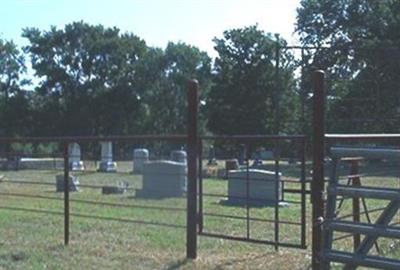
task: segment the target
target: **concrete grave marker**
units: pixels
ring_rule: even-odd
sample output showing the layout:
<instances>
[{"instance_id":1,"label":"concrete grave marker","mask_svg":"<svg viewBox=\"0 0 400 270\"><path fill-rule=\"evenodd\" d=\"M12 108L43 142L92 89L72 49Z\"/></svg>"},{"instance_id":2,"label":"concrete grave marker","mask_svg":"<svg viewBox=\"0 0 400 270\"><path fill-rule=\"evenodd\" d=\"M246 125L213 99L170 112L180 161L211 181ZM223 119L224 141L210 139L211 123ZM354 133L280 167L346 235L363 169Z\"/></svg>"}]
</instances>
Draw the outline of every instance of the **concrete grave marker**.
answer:
<instances>
[{"instance_id":1,"label":"concrete grave marker","mask_svg":"<svg viewBox=\"0 0 400 270\"><path fill-rule=\"evenodd\" d=\"M133 173L142 173L143 164L148 161L149 161L149 151L146 149L134 149L133 158Z\"/></svg>"},{"instance_id":2,"label":"concrete grave marker","mask_svg":"<svg viewBox=\"0 0 400 270\"><path fill-rule=\"evenodd\" d=\"M276 177L275 172L255 169L249 169L249 171L245 170L232 170L228 171L228 199L225 203L232 204L246 205L247 186L248 188L248 201L249 205L274 205L277 203L276 198L281 199L281 185L280 178L281 174L280 172L277 180ZM277 185L279 185L277 192Z\"/></svg>"},{"instance_id":3,"label":"concrete grave marker","mask_svg":"<svg viewBox=\"0 0 400 270\"><path fill-rule=\"evenodd\" d=\"M84 169L84 165L82 161L81 160L81 151L80 147L78 143L70 143L68 147L69 161L69 166L70 170L75 171L83 171Z\"/></svg>"},{"instance_id":4,"label":"concrete grave marker","mask_svg":"<svg viewBox=\"0 0 400 270\"><path fill-rule=\"evenodd\" d=\"M138 190L136 193L137 196L142 197L158 198L171 197L178 197L183 196L186 191L187 175L187 168L186 164L180 162L166 161L161 160L159 161L151 161L144 163L143 168L143 185L142 190Z\"/></svg>"},{"instance_id":5,"label":"concrete grave marker","mask_svg":"<svg viewBox=\"0 0 400 270\"><path fill-rule=\"evenodd\" d=\"M112 142L107 141L107 142L104 141L99 143L101 143L101 161L99 165L99 171L104 172L116 172L117 164L113 160L112 146Z\"/></svg>"}]
</instances>

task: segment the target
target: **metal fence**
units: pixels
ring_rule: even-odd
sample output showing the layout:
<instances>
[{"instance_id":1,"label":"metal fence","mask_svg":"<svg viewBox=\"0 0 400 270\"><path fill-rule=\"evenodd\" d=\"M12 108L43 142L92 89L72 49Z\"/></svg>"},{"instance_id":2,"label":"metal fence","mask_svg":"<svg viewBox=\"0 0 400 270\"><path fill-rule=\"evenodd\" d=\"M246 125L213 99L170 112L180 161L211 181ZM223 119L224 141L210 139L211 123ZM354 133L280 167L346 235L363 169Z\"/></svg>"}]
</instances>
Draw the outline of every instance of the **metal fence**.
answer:
<instances>
[{"instance_id":1,"label":"metal fence","mask_svg":"<svg viewBox=\"0 0 400 270\"><path fill-rule=\"evenodd\" d=\"M212 149L218 153L213 161L210 155L206 166L203 161L199 163L200 172L199 187L199 234L205 236L273 245L277 250L279 246L297 248L306 248L306 195L307 191L306 168L306 137L301 135L284 136L206 136L201 138L199 160L204 160L202 153L208 151L204 145L214 145ZM206 188L204 184L211 181L215 182L215 177L226 187L216 192ZM214 168L213 163L225 163L225 168L209 172ZM222 228L213 225L213 220L222 220L226 226ZM270 174L257 179L257 173ZM217 148L231 148L230 152L219 150ZM271 193L257 191L271 189ZM215 204L225 205L216 209ZM232 163L238 167L230 167ZM230 224L236 225L231 228ZM264 149L271 149L269 152ZM297 230L297 234L292 232Z\"/></svg>"}]
</instances>

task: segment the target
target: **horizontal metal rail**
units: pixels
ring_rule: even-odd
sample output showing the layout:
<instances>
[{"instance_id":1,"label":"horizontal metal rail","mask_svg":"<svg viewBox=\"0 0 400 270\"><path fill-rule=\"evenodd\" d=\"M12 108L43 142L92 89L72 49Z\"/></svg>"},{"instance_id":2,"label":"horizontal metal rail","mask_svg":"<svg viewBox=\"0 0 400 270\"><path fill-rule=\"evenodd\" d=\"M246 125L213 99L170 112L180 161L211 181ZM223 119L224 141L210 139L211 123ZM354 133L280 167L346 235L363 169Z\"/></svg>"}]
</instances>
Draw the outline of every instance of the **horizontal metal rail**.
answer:
<instances>
[{"instance_id":1,"label":"horizontal metal rail","mask_svg":"<svg viewBox=\"0 0 400 270\"><path fill-rule=\"evenodd\" d=\"M245 140L249 141L270 140L306 140L308 136L304 135L211 135L207 136L199 136L200 139L205 140Z\"/></svg>"},{"instance_id":2,"label":"horizontal metal rail","mask_svg":"<svg viewBox=\"0 0 400 270\"><path fill-rule=\"evenodd\" d=\"M97 185L83 184L79 184L78 187L86 188L95 189L101 189L106 186L111 186L106 184L104 185ZM138 188L130 187L126 187L126 188L124 187L125 190L138 190Z\"/></svg>"},{"instance_id":3,"label":"horizontal metal rail","mask_svg":"<svg viewBox=\"0 0 400 270\"><path fill-rule=\"evenodd\" d=\"M400 189L388 189L390 188L385 189L379 188L353 187L339 185L337 186L328 188L328 192L332 195L340 195L346 197L358 198L361 197L374 199L389 200L400 200Z\"/></svg>"},{"instance_id":4,"label":"horizontal metal rail","mask_svg":"<svg viewBox=\"0 0 400 270\"><path fill-rule=\"evenodd\" d=\"M400 134L325 134L325 138L328 142L337 141L342 141L346 140L351 141L398 141L400 142Z\"/></svg>"},{"instance_id":5,"label":"horizontal metal rail","mask_svg":"<svg viewBox=\"0 0 400 270\"><path fill-rule=\"evenodd\" d=\"M134 204L129 204L113 203L101 201L86 200L80 199L71 199L68 201L72 202L88 204L95 205L100 205L114 207L135 208L146 209L171 211L186 212L186 208L173 207L159 206L153 206ZM9 193L8 193L0 192L0 195L14 197L20 197L33 198L40 199L57 200L62 201L65 199L61 198L53 197L34 194Z\"/></svg>"},{"instance_id":6,"label":"horizontal metal rail","mask_svg":"<svg viewBox=\"0 0 400 270\"><path fill-rule=\"evenodd\" d=\"M18 193L4 192L0 192L0 195L4 196L15 197L19 197L32 198L41 199L52 200L63 201L65 200L61 197L55 197L47 196L36 194L26 194Z\"/></svg>"},{"instance_id":7,"label":"horizontal metal rail","mask_svg":"<svg viewBox=\"0 0 400 270\"><path fill-rule=\"evenodd\" d=\"M384 258L376 256L369 256L355 255L352 253L345 252L333 250L331 251L325 251L321 254L324 258L330 261L339 262L344 264L348 264L360 266L370 267L382 269L392 270L396 270L400 269L400 261L394 259Z\"/></svg>"},{"instance_id":8,"label":"horizontal metal rail","mask_svg":"<svg viewBox=\"0 0 400 270\"><path fill-rule=\"evenodd\" d=\"M170 140L174 141L178 140L179 141L187 139L187 135L177 134L172 134L170 135L145 135L123 136L106 136L102 137L98 136L76 136L54 137L20 137L16 138L12 137L0 137L0 143L19 142L82 142L105 141L133 141L156 140Z\"/></svg>"},{"instance_id":9,"label":"horizontal metal rail","mask_svg":"<svg viewBox=\"0 0 400 270\"><path fill-rule=\"evenodd\" d=\"M224 198L228 198L246 201L247 200L250 202L258 202L275 203L275 200L260 198L255 198L243 196L236 196L224 194L212 193L201 193L203 194L198 193L197 195L199 196L210 197ZM300 203L300 201L290 201L293 203ZM279 200L279 202L288 202L285 200Z\"/></svg>"},{"instance_id":10,"label":"horizontal metal rail","mask_svg":"<svg viewBox=\"0 0 400 270\"><path fill-rule=\"evenodd\" d=\"M184 229L186 228L186 226L167 223L148 221L137 220L121 218L101 216L85 214L77 213L70 213L70 216L93 219L113 221L117 221L121 222L139 224L144 225L148 225L166 227ZM59 215L64 215L64 212L48 210L35 209L29 208L16 207L6 206L1 206L0 204L0 209L16 211L28 212L48 214Z\"/></svg>"},{"instance_id":11,"label":"horizontal metal rail","mask_svg":"<svg viewBox=\"0 0 400 270\"><path fill-rule=\"evenodd\" d=\"M17 184L37 185L50 186L54 186L57 184L54 182L47 182L33 181L15 180L3 179L5 180L1 180L0 183Z\"/></svg>"},{"instance_id":12,"label":"horizontal metal rail","mask_svg":"<svg viewBox=\"0 0 400 270\"><path fill-rule=\"evenodd\" d=\"M122 141L165 140L186 140L188 135L178 134L167 134L165 135L142 135L120 136L106 136L102 137L98 136L81 136L47 137L0 137L0 143L19 142L82 142L105 141ZM229 140L248 140L252 141L256 140L304 140L308 137L304 135L217 135L215 136L199 136L200 139L205 140Z\"/></svg>"},{"instance_id":13,"label":"horizontal metal rail","mask_svg":"<svg viewBox=\"0 0 400 270\"><path fill-rule=\"evenodd\" d=\"M40 209L24 208L20 207L4 206L0 205L0 209L16 211L30 212L35 213L50 214L55 215L59 215L63 216L64 214L64 212L62 211L57 211L45 209Z\"/></svg>"},{"instance_id":14,"label":"horizontal metal rail","mask_svg":"<svg viewBox=\"0 0 400 270\"><path fill-rule=\"evenodd\" d=\"M284 191L283 189L284 193L298 194L302 194L304 192L300 189L286 189L285 187ZM304 190L305 194L311 194L311 190L305 190L305 192Z\"/></svg>"},{"instance_id":15,"label":"horizontal metal rail","mask_svg":"<svg viewBox=\"0 0 400 270\"><path fill-rule=\"evenodd\" d=\"M256 239L244 237L236 236L231 236L222 234L206 232L204 230L203 232L199 232L199 235L209 237L230 240L242 241L251 243L262 244L277 245L282 247L293 248L299 248L304 249L307 247L300 244L297 244L281 242L278 242L266 240Z\"/></svg>"},{"instance_id":16,"label":"horizontal metal rail","mask_svg":"<svg viewBox=\"0 0 400 270\"><path fill-rule=\"evenodd\" d=\"M330 222L328 221L325 226L329 229L342 232L362 234L366 235L370 235L384 237L400 239L400 228L391 226L378 225L363 223L357 223L346 221L334 221Z\"/></svg>"},{"instance_id":17,"label":"horizontal metal rail","mask_svg":"<svg viewBox=\"0 0 400 270\"><path fill-rule=\"evenodd\" d=\"M110 217L93 215L86 214L76 213L71 212L70 215L72 216L84 218L94 219L103 220L116 221L130 223L145 225L159 226L163 227L167 227L181 229L186 229L186 227L187 226L168 223L149 221L136 220L123 218Z\"/></svg>"},{"instance_id":18,"label":"horizontal metal rail","mask_svg":"<svg viewBox=\"0 0 400 270\"><path fill-rule=\"evenodd\" d=\"M251 217L247 218L246 216L242 216L230 215L221 214L205 212L204 211L203 216L208 216L215 217L232 219L245 220L256 221L270 223L275 223L276 221L277 220L271 219L267 219ZM283 224L290 225L294 225L299 226L303 224L299 222L295 222L289 221L279 220L278 223Z\"/></svg>"}]
</instances>

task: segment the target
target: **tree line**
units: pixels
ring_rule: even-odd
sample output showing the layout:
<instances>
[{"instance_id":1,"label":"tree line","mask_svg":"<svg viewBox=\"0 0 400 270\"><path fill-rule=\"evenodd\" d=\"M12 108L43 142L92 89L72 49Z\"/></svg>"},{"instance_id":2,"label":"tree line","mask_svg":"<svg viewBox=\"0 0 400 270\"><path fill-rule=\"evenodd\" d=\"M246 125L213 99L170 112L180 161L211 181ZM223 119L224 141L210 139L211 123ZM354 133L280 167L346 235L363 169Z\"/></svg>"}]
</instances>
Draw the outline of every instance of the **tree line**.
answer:
<instances>
[{"instance_id":1,"label":"tree line","mask_svg":"<svg viewBox=\"0 0 400 270\"><path fill-rule=\"evenodd\" d=\"M299 51L285 49L287 42L281 37L260 30L256 25L226 31L213 40L217 56L214 60L204 51L182 42L175 43L171 42L165 48L149 47L144 40L132 33L123 33L118 29L78 22L69 23L62 29L52 27L48 30L33 28L24 28L21 35L30 42L26 47L19 48L11 41L0 39L0 136L126 135L131 134L170 134L186 132L186 108L187 80L197 78L201 86L200 99L201 133L224 134L308 133L310 129L310 112L312 97L312 84L310 75L313 69L325 69L328 75L328 130L338 132L395 132L400 123L399 89L400 79L399 67L400 63L400 1L343 0L334 2L327 0L302 0L298 11L296 29L303 47L299 58ZM31 66L32 74L26 74L27 66Z\"/></svg>"}]
</instances>

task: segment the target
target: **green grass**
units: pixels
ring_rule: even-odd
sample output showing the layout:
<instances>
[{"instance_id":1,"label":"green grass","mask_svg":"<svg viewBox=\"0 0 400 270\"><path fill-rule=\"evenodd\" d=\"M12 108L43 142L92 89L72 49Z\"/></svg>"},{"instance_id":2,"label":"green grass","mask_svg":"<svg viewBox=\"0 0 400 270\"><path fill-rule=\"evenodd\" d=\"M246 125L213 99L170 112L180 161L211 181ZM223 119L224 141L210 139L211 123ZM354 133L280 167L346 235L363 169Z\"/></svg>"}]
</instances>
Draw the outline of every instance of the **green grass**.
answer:
<instances>
[{"instance_id":1,"label":"green grass","mask_svg":"<svg viewBox=\"0 0 400 270\"><path fill-rule=\"evenodd\" d=\"M0 209L0 269L230 269L307 269L310 263L310 250L281 248L277 253L271 245L253 244L199 236L199 258L194 261L185 261L185 248L186 236L184 228L173 228L97 219L91 219L71 216L71 233L69 246L63 246L63 216ZM150 199L142 199L135 197L134 191L121 195L102 195L99 189L82 188L81 192L71 193L71 213L113 218L157 222L186 226L186 212L86 204L72 201L77 199L120 204L186 208L186 198ZM34 209L46 209L63 213L63 194L55 193L55 186L47 186L0 183L0 193L11 193L37 194L58 199L50 200L27 198L0 195L0 206L16 207ZM98 173L78 173L80 183L93 185L114 184L120 181L129 182L131 187L141 188L141 176L129 174L131 163L119 163L119 172L114 174ZM246 236L246 222L242 220L205 217L204 224L204 231L237 236ZM8 171L0 173L8 179L47 182L55 182L56 171ZM241 216L246 216L246 208L238 206L225 206L220 203L221 198L204 197L204 212ZM274 224L254 221L250 223L251 238L269 240L274 240ZM280 241L291 243L300 243L300 226L281 225ZM280 207L280 219L295 222L300 221L300 205L290 203L290 207ZM204 179L204 192L227 194L227 182L223 180ZM274 219L274 207L251 207L250 214L254 218ZM298 166L286 165L281 168L285 175L295 177L299 172ZM384 241L381 245L386 253L393 257L400 257L398 252L389 249L389 241ZM345 250L351 247L350 239L338 241L339 248ZM299 195L287 194L285 199L300 200ZM381 201L371 201L368 206L373 207L383 205ZM307 243L310 244L311 226L307 226ZM368 178L372 184L379 184L381 178ZM307 221L310 221L310 205L307 197ZM396 176L386 176L385 180L394 182ZM349 211L350 201L344 205L344 212ZM299 188L298 184L293 184L293 188Z\"/></svg>"}]
</instances>

